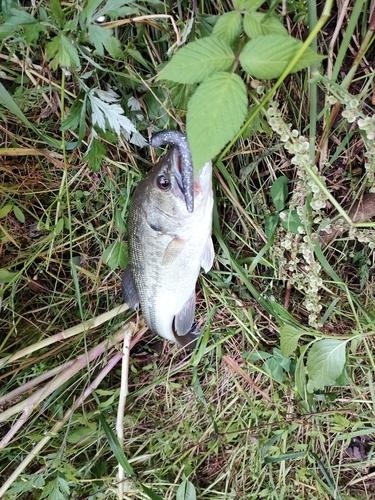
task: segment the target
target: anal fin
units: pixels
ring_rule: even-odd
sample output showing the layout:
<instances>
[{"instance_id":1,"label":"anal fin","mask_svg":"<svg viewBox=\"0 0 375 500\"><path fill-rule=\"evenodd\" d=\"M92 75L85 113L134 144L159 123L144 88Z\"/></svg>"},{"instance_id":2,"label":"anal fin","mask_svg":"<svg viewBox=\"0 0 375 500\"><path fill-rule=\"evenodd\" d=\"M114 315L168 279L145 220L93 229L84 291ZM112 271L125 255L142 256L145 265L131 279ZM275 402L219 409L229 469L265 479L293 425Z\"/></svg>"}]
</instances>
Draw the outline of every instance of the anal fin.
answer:
<instances>
[{"instance_id":1,"label":"anal fin","mask_svg":"<svg viewBox=\"0 0 375 500\"><path fill-rule=\"evenodd\" d=\"M137 309L139 305L139 298L129 266L128 265L123 274L121 287L122 291L122 295L125 303L127 303L130 309Z\"/></svg>"}]
</instances>

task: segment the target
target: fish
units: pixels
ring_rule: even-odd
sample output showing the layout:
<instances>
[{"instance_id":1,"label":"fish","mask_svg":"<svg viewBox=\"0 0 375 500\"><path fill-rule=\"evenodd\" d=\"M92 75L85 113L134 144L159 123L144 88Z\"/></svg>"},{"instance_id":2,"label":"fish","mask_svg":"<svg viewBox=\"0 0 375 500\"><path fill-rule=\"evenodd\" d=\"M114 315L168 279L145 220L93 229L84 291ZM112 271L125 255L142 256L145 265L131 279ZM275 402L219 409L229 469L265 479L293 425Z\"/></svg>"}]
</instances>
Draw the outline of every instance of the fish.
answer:
<instances>
[{"instance_id":1,"label":"fish","mask_svg":"<svg viewBox=\"0 0 375 500\"><path fill-rule=\"evenodd\" d=\"M128 244L129 260L122 279L122 294L125 301L132 310L140 307L147 326L154 333L181 346L193 349L200 332L195 320L196 294L196 283L202 267L206 273L211 269L214 259L214 249L212 239L212 218L213 202L212 179L212 162L208 162L201 168L194 181L194 171L186 136L180 132L163 131L151 137L150 144L156 147L166 144L172 144L173 148L157 163L135 189L130 205L128 220Z\"/></svg>"}]
</instances>

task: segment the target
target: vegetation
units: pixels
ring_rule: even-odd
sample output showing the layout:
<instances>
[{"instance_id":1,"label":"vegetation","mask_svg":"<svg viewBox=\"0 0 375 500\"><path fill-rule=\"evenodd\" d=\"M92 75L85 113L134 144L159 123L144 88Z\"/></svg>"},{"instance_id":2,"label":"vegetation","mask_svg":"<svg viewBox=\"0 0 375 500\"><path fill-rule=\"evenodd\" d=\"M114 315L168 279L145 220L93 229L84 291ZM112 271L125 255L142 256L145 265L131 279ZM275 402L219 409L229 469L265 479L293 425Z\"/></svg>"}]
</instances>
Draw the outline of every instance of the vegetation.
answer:
<instances>
[{"instance_id":1,"label":"vegetation","mask_svg":"<svg viewBox=\"0 0 375 500\"><path fill-rule=\"evenodd\" d=\"M0 498L19 499L125 498L130 499L358 499L374 497L372 436L375 430L374 351L375 316L374 282L375 213L374 14L367 0L347 0L338 6L332 2L239 0L218 2L94 0L75 2L44 0L23 5L16 0L2 1L0 32L0 110L1 116L0 215ZM143 325L141 315L129 312L120 295L121 273L127 262L127 213L132 191L159 154L148 147L148 137L158 129L186 129L196 167L213 158L215 203L213 232L216 255L214 268L200 279L197 291L198 321L204 326L198 347L192 354L154 337Z\"/></svg>"}]
</instances>

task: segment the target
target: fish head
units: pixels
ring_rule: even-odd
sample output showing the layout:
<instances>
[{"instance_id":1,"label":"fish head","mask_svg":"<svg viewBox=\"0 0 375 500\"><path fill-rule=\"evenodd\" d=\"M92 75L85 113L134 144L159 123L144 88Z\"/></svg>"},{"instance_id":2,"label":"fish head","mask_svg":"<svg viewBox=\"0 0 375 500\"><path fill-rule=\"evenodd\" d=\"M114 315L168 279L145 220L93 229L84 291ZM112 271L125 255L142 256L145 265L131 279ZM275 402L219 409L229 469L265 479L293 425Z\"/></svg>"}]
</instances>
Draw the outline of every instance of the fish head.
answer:
<instances>
[{"instance_id":1,"label":"fish head","mask_svg":"<svg viewBox=\"0 0 375 500\"><path fill-rule=\"evenodd\" d=\"M185 191L181 169L181 161L178 149L174 146L150 171L140 184L140 190L146 198L150 212L152 210L175 216L187 216L190 212L186 204Z\"/></svg>"}]
</instances>

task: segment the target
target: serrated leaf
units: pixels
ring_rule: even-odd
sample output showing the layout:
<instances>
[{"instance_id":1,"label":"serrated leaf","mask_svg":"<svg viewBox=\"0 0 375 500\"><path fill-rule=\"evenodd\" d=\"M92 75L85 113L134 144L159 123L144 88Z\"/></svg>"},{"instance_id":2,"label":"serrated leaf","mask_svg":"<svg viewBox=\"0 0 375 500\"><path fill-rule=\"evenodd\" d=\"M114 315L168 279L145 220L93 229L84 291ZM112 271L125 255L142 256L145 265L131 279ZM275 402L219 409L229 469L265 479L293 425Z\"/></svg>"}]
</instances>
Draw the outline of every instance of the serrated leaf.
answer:
<instances>
[{"instance_id":1,"label":"serrated leaf","mask_svg":"<svg viewBox=\"0 0 375 500\"><path fill-rule=\"evenodd\" d=\"M271 198L276 209L279 213L285 206L286 201L288 194L288 189L287 185L288 181L287 177L281 176L274 181L270 190Z\"/></svg>"},{"instance_id":2,"label":"serrated leaf","mask_svg":"<svg viewBox=\"0 0 375 500\"><path fill-rule=\"evenodd\" d=\"M233 12L228 12L220 16L213 29L212 35L216 36L222 40L224 40L229 43L233 42L237 38L239 37L241 33L242 17L240 12L236 11L231 11Z\"/></svg>"},{"instance_id":3,"label":"serrated leaf","mask_svg":"<svg viewBox=\"0 0 375 500\"><path fill-rule=\"evenodd\" d=\"M306 331L299 329L287 324L283 324L280 329L280 345L281 351L284 356L288 356L294 352L297 348L299 339Z\"/></svg>"},{"instance_id":4,"label":"serrated leaf","mask_svg":"<svg viewBox=\"0 0 375 500\"><path fill-rule=\"evenodd\" d=\"M251 11L256 10L260 7L265 3L265 0L233 0L233 3L236 10L245 11Z\"/></svg>"},{"instance_id":5,"label":"serrated leaf","mask_svg":"<svg viewBox=\"0 0 375 500\"><path fill-rule=\"evenodd\" d=\"M90 143L89 147L86 153L83 158L83 161L88 161L90 169L94 172L100 171L102 163L103 156L107 154L107 150L104 144L98 139L94 137Z\"/></svg>"},{"instance_id":6,"label":"serrated leaf","mask_svg":"<svg viewBox=\"0 0 375 500\"><path fill-rule=\"evenodd\" d=\"M2 268L4 269L0 269L0 283L9 283L16 277L18 273L16 272L11 272L6 269Z\"/></svg>"},{"instance_id":7,"label":"serrated leaf","mask_svg":"<svg viewBox=\"0 0 375 500\"><path fill-rule=\"evenodd\" d=\"M104 56L104 51L105 43L109 43L108 42L111 36L111 31L113 30L108 30L100 26L96 25L90 25L88 31L88 36L89 40L96 50L99 56Z\"/></svg>"},{"instance_id":8,"label":"serrated leaf","mask_svg":"<svg viewBox=\"0 0 375 500\"><path fill-rule=\"evenodd\" d=\"M169 63L164 69L157 79L157 81L164 80L169 80L179 83L192 84L201 82L215 72L225 71L230 69L234 62L235 56L230 46L224 41L214 36L210 36L190 43L182 48L174 55Z\"/></svg>"},{"instance_id":9,"label":"serrated leaf","mask_svg":"<svg viewBox=\"0 0 375 500\"><path fill-rule=\"evenodd\" d=\"M70 109L67 115L61 123L61 131L70 130L74 130L79 127L78 139L80 143L85 136L86 132L86 116L87 94L83 94L82 91L77 97Z\"/></svg>"},{"instance_id":10,"label":"serrated leaf","mask_svg":"<svg viewBox=\"0 0 375 500\"><path fill-rule=\"evenodd\" d=\"M211 76L200 85L189 102L187 114L187 134L192 153L194 167L196 173L208 161L212 159L239 130L246 116L247 110L247 96L246 87L243 81L238 75L222 72L218 72Z\"/></svg>"},{"instance_id":11,"label":"serrated leaf","mask_svg":"<svg viewBox=\"0 0 375 500\"><path fill-rule=\"evenodd\" d=\"M255 12L245 14L243 21L243 25L245 33L250 39L271 34L278 34L282 36L288 36L288 32L281 22L275 17L264 13Z\"/></svg>"},{"instance_id":12,"label":"serrated leaf","mask_svg":"<svg viewBox=\"0 0 375 500\"><path fill-rule=\"evenodd\" d=\"M98 54L102 57L104 56L104 49L106 49L112 57L118 57L122 55L121 46L119 40L114 37L112 33L112 30L103 28L103 27L96 25L90 25L88 30L89 40L96 50Z\"/></svg>"},{"instance_id":13,"label":"serrated leaf","mask_svg":"<svg viewBox=\"0 0 375 500\"><path fill-rule=\"evenodd\" d=\"M13 212L15 216L20 223L24 223L25 221L25 217L23 213L18 206L15 205L13 208Z\"/></svg>"},{"instance_id":14,"label":"serrated leaf","mask_svg":"<svg viewBox=\"0 0 375 500\"><path fill-rule=\"evenodd\" d=\"M346 342L338 339L325 339L315 342L314 344L308 352L307 359L307 371L309 379L307 386L307 390L312 393L316 390L324 389L325 386L336 385L336 381L341 377L346 363Z\"/></svg>"},{"instance_id":15,"label":"serrated leaf","mask_svg":"<svg viewBox=\"0 0 375 500\"><path fill-rule=\"evenodd\" d=\"M109 246L103 253L103 261L112 269L120 267L120 269L125 269L127 264L128 259L127 246L125 242L117 241Z\"/></svg>"},{"instance_id":16,"label":"serrated leaf","mask_svg":"<svg viewBox=\"0 0 375 500\"><path fill-rule=\"evenodd\" d=\"M92 118L93 124L98 126L102 131L106 131L106 123L119 136L121 135L130 142L143 147L148 143L137 130L134 124L124 115L124 111L118 101L119 97L114 91L110 90L105 91L94 88L96 89L91 89L88 95L92 111Z\"/></svg>"},{"instance_id":17,"label":"serrated leaf","mask_svg":"<svg viewBox=\"0 0 375 500\"><path fill-rule=\"evenodd\" d=\"M66 20L66 17L63 9L62 9L60 0L50 0L50 7L53 21L58 21L59 27L63 26Z\"/></svg>"},{"instance_id":18,"label":"serrated leaf","mask_svg":"<svg viewBox=\"0 0 375 500\"><path fill-rule=\"evenodd\" d=\"M247 42L240 56L240 62L244 70L254 77L261 79L270 79L277 78L281 75L303 44L300 40L280 35L268 35L264 36L260 36ZM293 68L291 72L295 72L307 67L316 62L321 61L324 57L317 54L310 48L307 48L302 56Z\"/></svg>"},{"instance_id":19,"label":"serrated leaf","mask_svg":"<svg viewBox=\"0 0 375 500\"><path fill-rule=\"evenodd\" d=\"M56 37L53 38L50 42L46 44L46 52L48 60L53 58L52 63L52 69L54 70L60 67L65 67L70 68L74 66L79 69L80 67L80 62L77 50L71 42L63 33L59 33Z\"/></svg>"},{"instance_id":20,"label":"serrated leaf","mask_svg":"<svg viewBox=\"0 0 375 500\"><path fill-rule=\"evenodd\" d=\"M280 213L284 215L285 216L280 216L280 221L282 226L286 229L290 231L295 234L299 234L298 228L303 226L302 222L296 210L286 210Z\"/></svg>"}]
</instances>

